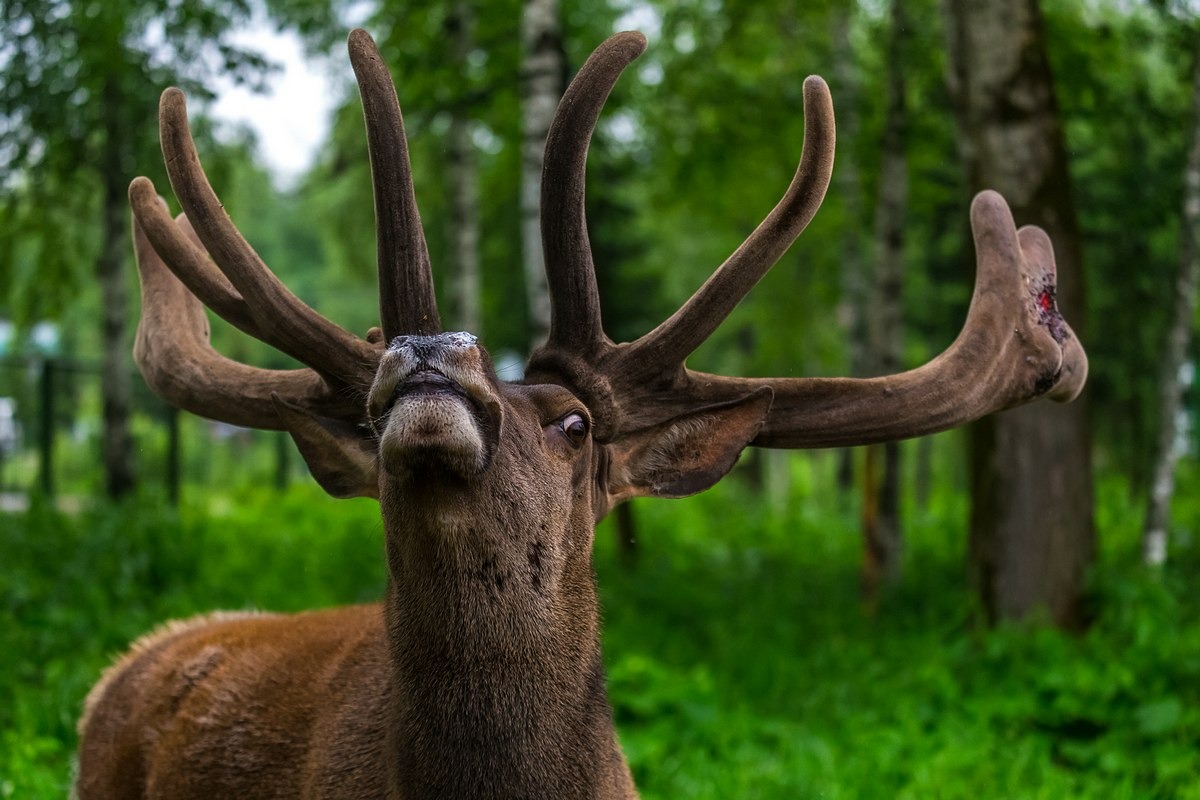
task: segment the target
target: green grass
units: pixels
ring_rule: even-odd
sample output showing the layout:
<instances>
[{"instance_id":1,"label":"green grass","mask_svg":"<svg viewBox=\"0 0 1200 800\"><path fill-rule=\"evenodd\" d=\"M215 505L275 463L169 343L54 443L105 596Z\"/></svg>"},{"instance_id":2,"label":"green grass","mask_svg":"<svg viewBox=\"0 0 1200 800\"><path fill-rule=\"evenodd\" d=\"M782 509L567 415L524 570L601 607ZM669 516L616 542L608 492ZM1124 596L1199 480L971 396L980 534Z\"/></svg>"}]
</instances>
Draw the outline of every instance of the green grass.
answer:
<instances>
[{"instance_id":1,"label":"green grass","mask_svg":"<svg viewBox=\"0 0 1200 800\"><path fill-rule=\"evenodd\" d=\"M963 567L965 500L951 488L936 492L928 510L908 509L906 579L871 619L862 613L857 593L859 546L853 508L839 508L828 458L793 459L791 473L769 501L734 477L712 492L687 501L636 503L639 555L633 568L621 565L608 523L598 531L597 568L602 589L611 693L621 738L645 798L1200 798L1200 593L1194 591L1200 560L1196 545L1182 538L1165 575L1148 577L1137 565L1138 510L1115 481L1098 487L1101 557L1091 585L1099 620L1085 635L1071 637L1028 625L981 631ZM69 782L75 722L82 698L105 664L130 640L164 619L216 608L298 609L376 598L383 582L381 526L372 501L329 501L307 485L281 494L248 491L177 511L147 500L66 517L41 507L0 522L0 797L63 797ZM1178 518L1200 518L1194 477L1184 472Z\"/></svg>"}]
</instances>

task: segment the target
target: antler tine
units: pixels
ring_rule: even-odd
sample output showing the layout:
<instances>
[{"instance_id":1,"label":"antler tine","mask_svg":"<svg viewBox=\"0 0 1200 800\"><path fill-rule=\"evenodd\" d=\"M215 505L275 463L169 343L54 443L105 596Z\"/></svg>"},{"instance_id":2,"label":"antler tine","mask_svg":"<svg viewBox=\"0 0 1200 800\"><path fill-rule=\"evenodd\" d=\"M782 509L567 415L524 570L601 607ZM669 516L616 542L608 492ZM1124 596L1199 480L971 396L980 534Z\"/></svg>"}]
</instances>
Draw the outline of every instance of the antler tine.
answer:
<instances>
[{"instance_id":1,"label":"antler tine","mask_svg":"<svg viewBox=\"0 0 1200 800\"><path fill-rule=\"evenodd\" d=\"M592 53L570 84L558 106L546 140L540 202L543 245L551 303L551 327L548 343L577 353L587 352L606 339L602 327L599 298L585 215L585 180L587 151L602 107L623 70L645 50L646 38L638 32L623 32L611 36Z\"/></svg>"},{"instance_id":2,"label":"antler tine","mask_svg":"<svg viewBox=\"0 0 1200 800\"><path fill-rule=\"evenodd\" d=\"M356 419L362 415L359 400L333 392L313 369L269 370L250 367L221 356L210 346L208 320L201 303L165 264L135 216L133 232L142 298L141 313L134 348L135 360L148 385L168 403L200 415L238 425L276 430L284 427L272 401L272 395L284 396L297 405L340 419Z\"/></svg>"},{"instance_id":3,"label":"antler tine","mask_svg":"<svg viewBox=\"0 0 1200 800\"><path fill-rule=\"evenodd\" d=\"M290 292L266 266L236 228L213 191L201 166L189 128L184 94L175 87L163 92L160 104L160 133L165 162L172 185L195 230L214 262L240 294L258 330L257 337L326 375L348 383L357 383L363 364L372 358L372 349L369 345L315 312Z\"/></svg>"},{"instance_id":4,"label":"antler tine","mask_svg":"<svg viewBox=\"0 0 1200 800\"><path fill-rule=\"evenodd\" d=\"M211 264L185 214L180 214L178 220L172 220L165 204L148 178L138 176L129 186L129 196L132 212L141 232L175 275L198 299L228 322L251 336L262 339L263 335L246 306L245 301L224 275Z\"/></svg>"},{"instance_id":5,"label":"antler tine","mask_svg":"<svg viewBox=\"0 0 1200 800\"><path fill-rule=\"evenodd\" d=\"M675 314L633 344L630 351L656 365L671 367L680 364L709 337L749 291L773 266L811 221L823 201L832 173L835 145L835 126L832 99L824 79L811 75L804 82L804 140L800 162L786 193L766 218Z\"/></svg>"},{"instance_id":6,"label":"antler tine","mask_svg":"<svg viewBox=\"0 0 1200 800\"><path fill-rule=\"evenodd\" d=\"M349 35L348 46L351 61L360 89L367 132L376 210L381 322L386 342L401 334L431 334L441 331L429 256L413 188L411 168L402 116L393 81L374 41L366 31L357 28Z\"/></svg>"}]
</instances>

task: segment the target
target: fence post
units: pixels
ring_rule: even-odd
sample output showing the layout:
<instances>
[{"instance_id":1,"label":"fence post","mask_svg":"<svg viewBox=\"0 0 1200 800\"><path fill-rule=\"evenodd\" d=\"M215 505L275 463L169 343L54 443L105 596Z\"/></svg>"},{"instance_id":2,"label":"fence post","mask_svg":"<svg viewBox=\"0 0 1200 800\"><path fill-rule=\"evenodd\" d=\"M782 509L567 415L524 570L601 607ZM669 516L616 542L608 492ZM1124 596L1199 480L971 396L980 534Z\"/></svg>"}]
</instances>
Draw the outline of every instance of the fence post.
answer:
<instances>
[{"instance_id":1,"label":"fence post","mask_svg":"<svg viewBox=\"0 0 1200 800\"><path fill-rule=\"evenodd\" d=\"M39 470L39 482L42 493L49 499L54 495L53 447L54 441L54 378L55 364L51 356L42 359L39 380L39 405L40 413L39 448L40 453Z\"/></svg>"}]
</instances>

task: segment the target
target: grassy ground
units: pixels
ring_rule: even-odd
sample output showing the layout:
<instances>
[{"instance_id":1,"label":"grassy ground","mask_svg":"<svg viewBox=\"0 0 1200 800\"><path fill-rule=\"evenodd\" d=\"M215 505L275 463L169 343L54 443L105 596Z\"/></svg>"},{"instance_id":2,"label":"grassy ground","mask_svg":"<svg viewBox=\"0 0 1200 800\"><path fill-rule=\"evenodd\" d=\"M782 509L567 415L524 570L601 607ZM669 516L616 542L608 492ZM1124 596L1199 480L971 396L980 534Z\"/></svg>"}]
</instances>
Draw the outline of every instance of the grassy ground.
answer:
<instances>
[{"instance_id":1,"label":"grassy ground","mask_svg":"<svg viewBox=\"0 0 1200 800\"><path fill-rule=\"evenodd\" d=\"M873 619L863 616L857 597L858 546L853 509L838 509L826 460L797 459L771 501L732 478L712 493L686 501L637 503L639 554L635 567L621 565L607 523L598 533L597 568L604 599L610 686L622 739L644 798L1200 798L1200 547L1184 539L1166 575L1151 579L1136 567L1137 514L1118 485L1101 484L1098 514L1102 550L1092 589L1099 620L1085 636L1067 637L1042 629L979 630L963 569L965 503L958 492L938 491L928 509L908 512L906 580ZM247 492L174 511L148 500L67 517L41 508L0 520L0 797L64 797L75 743L73 727L83 695L114 653L160 620L213 608L297 609L376 598L382 585L381 526L372 501L328 501L307 485L282 494ZM1200 511L1181 503L1182 529L1195 529Z\"/></svg>"}]
</instances>

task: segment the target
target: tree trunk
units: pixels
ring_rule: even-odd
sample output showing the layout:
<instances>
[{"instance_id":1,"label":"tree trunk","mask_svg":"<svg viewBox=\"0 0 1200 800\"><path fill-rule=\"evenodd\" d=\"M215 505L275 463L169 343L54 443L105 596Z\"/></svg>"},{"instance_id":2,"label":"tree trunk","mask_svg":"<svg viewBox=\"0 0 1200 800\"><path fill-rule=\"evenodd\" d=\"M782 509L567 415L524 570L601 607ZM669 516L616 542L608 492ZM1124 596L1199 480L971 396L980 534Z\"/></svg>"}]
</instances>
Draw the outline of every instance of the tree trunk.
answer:
<instances>
[{"instance_id":1,"label":"tree trunk","mask_svg":"<svg viewBox=\"0 0 1200 800\"><path fill-rule=\"evenodd\" d=\"M904 231L907 209L908 187L906 148L906 91L903 69L890 69L886 83L886 113L882 143L882 155L874 224L876 264L869 308L866 363L873 374L892 374L900 371L902 362L902 302ZM902 541L899 512L900 450L898 441L867 446L865 459L862 512L864 555L862 574L863 599L868 609L876 607L881 589L898 583L901 571ZM903 0L892 0L887 63L903 65L907 30Z\"/></svg>"},{"instance_id":2,"label":"tree trunk","mask_svg":"<svg viewBox=\"0 0 1200 800\"><path fill-rule=\"evenodd\" d=\"M1093 498L1087 393L1070 405L1036 403L989 417L972 426L970 566L989 620L1020 619L1040 609L1058 626L1076 628L1085 623L1083 601L1085 574L1094 557ZM1071 190L1063 133L1045 46L1041 14L1035 0L945 0L950 61L948 79L958 114L959 140L972 191L991 186L1006 196L1018 224L1039 224L1054 241L1058 273L1057 299L1064 314L1077 332L1084 327L1084 297L1080 235Z\"/></svg>"},{"instance_id":3,"label":"tree trunk","mask_svg":"<svg viewBox=\"0 0 1200 800\"><path fill-rule=\"evenodd\" d=\"M860 376L864 374L867 336L865 321L869 279L859 222L863 216L863 207L861 178L852 145L859 140L859 84L858 67L851 41L850 32L857 4L841 4L832 11L832 37L834 41L832 72L834 96L838 98L838 119L839 141L843 143L837 154L837 169L833 172L838 195L845 209L845 215L849 222L841 242L841 300L837 308L838 321L845 337L850 374ZM854 460L858 449L844 448L838 451L837 486L848 496L854 487Z\"/></svg>"},{"instance_id":4,"label":"tree trunk","mask_svg":"<svg viewBox=\"0 0 1200 800\"><path fill-rule=\"evenodd\" d=\"M120 111L123 106L118 90L110 82L104 93L106 116L106 146L103 156L102 178L104 186L102 249L95 268L102 293L101 325L102 361L101 381L103 422L102 435L102 456L107 496L116 499L128 494L136 487L130 423L132 392L130 349L127 333L128 302L126 261L129 250L129 230L126 189L129 179L121 144L126 133Z\"/></svg>"},{"instance_id":5,"label":"tree trunk","mask_svg":"<svg viewBox=\"0 0 1200 800\"><path fill-rule=\"evenodd\" d=\"M480 229L478 161L471 135L470 90L466 77L468 59L474 47L474 12L469 0L456 0L446 18L445 27L452 59L463 78L463 84L453 106L447 140L449 212L448 217L449 231L448 235L452 301L451 318L455 327L482 336L480 305Z\"/></svg>"},{"instance_id":6,"label":"tree trunk","mask_svg":"<svg viewBox=\"0 0 1200 800\"><path fill-rule=\"evenodd\" d=\"M540 185L545 143L557 104L564 90L566 71L558 0L525 0L522 17L522 56L521 79L522 136L521 211L522 248L532 348L540 345L548 335L550 323L550 303L546 280L539 219Z\"/></svg>"},{"instance_id":7,"label":"tree trunk","mask_svg":"<svg viewBox=\"0 0 1200 800\"><path fill-rule=\"evenodd\" d=\"M1174 314L1161 367L1160 390L1160 430L1143 534L1143 557L1146 564L1155 567L1163 565L1167 559L1169 512L1174 486L1175 467L1180 451L1177 441L1184 389L1180 373L1187 357L1197 305L1197 285L1200 278L1200 249L1197 238L1200 233L1200 47L1196 47L1193 69L1192 126L1184 180L1179 270L1177 276Z\"/></svg>"},{"instance_id":8,"label":"tree trunk","mask_svg":"<svg viewBox=\"0 0 1200 800\"><path fill-rule=\"evenodd\" d=\"M915 464L913 482L913 495L917 509L921 512L928 512L933 481L933 448L934 438L927 436L918 439L915 445Z\"/></svg>"}]
</instances>

